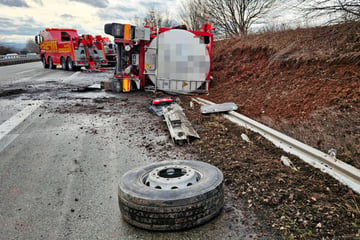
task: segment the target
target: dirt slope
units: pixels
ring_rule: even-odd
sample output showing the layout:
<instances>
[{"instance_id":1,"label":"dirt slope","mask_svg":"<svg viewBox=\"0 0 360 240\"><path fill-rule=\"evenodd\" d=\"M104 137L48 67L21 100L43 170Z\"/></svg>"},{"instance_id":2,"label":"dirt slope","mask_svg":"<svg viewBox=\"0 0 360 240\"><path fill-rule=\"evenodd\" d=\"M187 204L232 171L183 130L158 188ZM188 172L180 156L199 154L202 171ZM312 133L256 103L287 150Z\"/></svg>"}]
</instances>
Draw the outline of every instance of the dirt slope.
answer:
<instances>
[{"instance_id":1,"label":"dirt slope","mask_svg":"<svg viewBox=\"0 0 360 240\"><path fill-rule=\"evenodd\" d=\"M338 158L360 169L360 24L348 24L321 28L292 30L284 32L254 35L243 38L220 41L215 43L212 71L213 79L209 95L200 96L217 103L231 101L239 105L239 112L285 133L325 152L332 148L336 149ZM279 239L360 239L360 196L324 173L304 163L296 157L287 154L276 148L260 136L226 121L221 115L202 116L199 112L199 106L189 107L190 98L181 98L188 117L202 138L193 143L193 151L201 156L202 160L218 166L224 173L225 181L242 211L248 211L255 214L259 220L256 226L265 232L269 229L279 234ZM285 167L279 163L282 155L289 157L296 167L296 171ZM245 133L251 141L246 143L240 135ZM257 239L273 239L264 234Z\"/></svg>"},{"instance_id":2,"label":"dirt slope","mask_svg":"<svg viewBox=\"0 0 360 240\"><path fill-rule=\"evenodd\" d=\"M209 95L205 98L218 102L232 101L238 104L239 112L286 133L325 152L332 148L337 150L338 158L360 168L360 43L360 23L319 28L291 30L284 32L255 35L244 38L221 41L215 43L212 73L214 78Z\"/></svg>"}]
</instances>

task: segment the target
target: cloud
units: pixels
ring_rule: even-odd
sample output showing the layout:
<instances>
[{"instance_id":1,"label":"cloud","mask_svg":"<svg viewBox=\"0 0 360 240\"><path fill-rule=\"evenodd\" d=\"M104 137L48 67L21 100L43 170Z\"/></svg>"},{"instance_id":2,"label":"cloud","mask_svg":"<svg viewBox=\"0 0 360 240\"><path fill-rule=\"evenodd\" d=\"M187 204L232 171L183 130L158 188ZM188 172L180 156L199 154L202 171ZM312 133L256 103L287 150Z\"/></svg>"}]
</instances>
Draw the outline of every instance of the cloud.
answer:
<instances>
[{"instance_id":1,"label":"cloud","mask_svg":"<svg viewBox=\"0 0 360 240\"><path fill-rule=\"evenodd\" d=\"M0 4L12 7L29 7L25 0L0 0Z\"/></svg>"},{"instance_id":2,"label":"cloud","mask_svg":"<svg viewBox=\"0 0 360 240\"><path fill-rule=\"evenodd\" d=\"M139 1L139 4L143 6L146 9L153 9L157 10L162 9L167 9L172 7L175 8L176 6L176 0L160 1L147 1L141 0L143 1Z\"/></svg>"},{"instance_id":3,"label":"cloud","mask_svg":"<svg viewBox=\"0 0 360 240\"><path fill-rule=\"evenodd\" d=\"M60 17L66 20L70 20L75 18L73 15L69 14L62 14Z\"/></svg>"},{"instance_id":4,"label":"cloud","mask_svg":"<svg viewBox=\"0 0 360 240\"><path fill-rule=\"evenodd\" d=\"M42 0L34 0L32 1L38 4L38 5L43 6L43 4Z\"/></svg>"},{"instance_id":5,"label":"cloud","mask_svg":"<svg viewBox=\"0 0 360 240\"><path fill-rule=\"evenodd\" d=\"M35 20L31 17L21 17L20 19L19 17L15 23L13 19L7 18L0 18L0 35L33 35L37 34L41 29L42 31L42 27L36 24Z\"/></svg>"},{"instance_id":6,"label":"cloud","mask_svg":"<svg viewBox=\"0 0 360 240\"><path fill-rule=\"evenodd\" d=\"M98 8L106 8L109 4L108 0L69 0L72 1L84 3Z\"/></svg>"},{"instance_id":7,"label":"cloud","mask_svg":"<svg viewBox=\"0 0 360 240\"><path fill-rule=\"evenodd\" d=\"M149 9L156 9L161 7L162 5L163 7L163 3L154 1L139 1L139 4L143 6L144 8Z\"/></svg>"},{"instance_id":8,"label":"cloud","mask_svg":"<svg viewBox=\"0 0 360 240\"><path fill-rule=\"evenodd\" d=\"M12 19L8 18L6 18L0 17L0 32L2 32L8 29L9 28L16 27L17 25L13 23Z\"/></svg>"},{"instance_id":9,"label":"cloud","mask_svg":"<svg viewBox=\"0 0 360 240\"><path fill-rule=\"evenodd\" d=\"M128 19L128 20L132 18L136 15L136 13L138 10L138 8L125 7L121 6L117 6L110 9L100 9L97 15L103 20L116 21Z\"/></svg>"}]
</instances>

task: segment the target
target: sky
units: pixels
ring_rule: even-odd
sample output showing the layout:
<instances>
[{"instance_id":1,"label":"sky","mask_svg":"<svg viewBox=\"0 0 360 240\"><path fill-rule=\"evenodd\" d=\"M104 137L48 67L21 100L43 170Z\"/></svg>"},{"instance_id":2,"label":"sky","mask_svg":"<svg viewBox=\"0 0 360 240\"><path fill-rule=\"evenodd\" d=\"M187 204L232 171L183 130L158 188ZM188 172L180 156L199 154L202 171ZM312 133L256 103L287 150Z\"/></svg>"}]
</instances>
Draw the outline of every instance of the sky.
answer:
<instances>
[{"instance_id":1,"label":"sky","mask_svg":"<svg viewBox=\"0 0 360 240\"><path fill-rule=\"evenodd\" d=\"M53 28L77 28L78 34L105 35L103 28L106 23L118 22L119 23L130 23L134 24L135 17L144 18L147 12L151 9L158 11L176 19L178 10L182 0L0 0L0 43L20 43L25 44L29 39L33 39L41 31L48 27ZM254 25L253 29L260 29L264 26L285 24L288 26L296 27L299 23L299 14L291 10L290 7L295 0L289 0L285 1L279 1L280 3L273 15ZM316 22L314 25L320 25Z\"/></svg>"},{"instance_id":2,"label":"sky","mask_svg":"<svg viewBox=\"0 0 360 240\"><path fill-rule=\"evenodd\" d=\"M161 12L167 12L171 15L174 15L181 0L0 0L0 42L12 42L25 43L30 39L34 39L34 36L47 27L58 28L73 28L77 29L79 34L105 35L103 28L106 23L118 22L121 23L131 23L135 16L142 17L146 14L149 9L154 9Z\"/></svg>"}]
</instances>

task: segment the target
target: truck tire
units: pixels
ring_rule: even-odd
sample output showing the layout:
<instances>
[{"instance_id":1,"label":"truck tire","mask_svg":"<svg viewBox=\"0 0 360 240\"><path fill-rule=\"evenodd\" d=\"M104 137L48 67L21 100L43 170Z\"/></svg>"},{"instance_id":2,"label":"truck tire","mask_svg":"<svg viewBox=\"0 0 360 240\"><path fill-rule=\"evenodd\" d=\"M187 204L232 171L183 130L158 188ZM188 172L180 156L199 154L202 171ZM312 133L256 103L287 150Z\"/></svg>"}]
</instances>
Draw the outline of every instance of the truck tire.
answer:
<instances>
[{"instance_id":1,"label":"truck tire","mask_svg":"<svg viewBox=\"0 0 360 240\"><path fill-rule=\"evenodd\" d=\"M64 57L61 57L61 61L60 59L61 65L63 70L68 70L66 61Z\"/></svg>"},{"instance_id":2,"label":"truck tire","mask_svg":"<svg viewBox=\"0 0 360 240\"><path fill-rule=\"evenodd\" d=\"M42 58L43 67L46 69L50 67L49 66L46 62L46 59L44 55Z\"/></svg>"},{"instance_id":3,"label":"truck tire","mask_svg":"<svg viewBox=\"0 0 360 240\"><path fill-rule=\"evenodd\" d=\"M66 61L68 71L69 70L70 71L74 71L74 67L72 59L69 57L68 57Z\"/></svg>"},{"instance_id":4,"label":"truck tire","mask_svg":"<svg viewBox=\"0 0 360 240\"><path fill-rule=\"evenodd\" d=\"M150 230L164 231L186 229L200 225L208 221L219 214L224 204L223 179L223 173L217 168L204 162L187 160L175 160L154 163L144 167L134 169L127 172L122 178L119 185L118 194L119 207L122 214L123 219L134 226Z\"/></svg>"},{"instance_id":5,"label":"truck tire","mask_svg":"<svg viewBox=\"0 0 360 240\"><path fill-rule=\"evenodd\" d=\"M51 57L50 56L48 60L49 64L49 69L55 69L56 68L56 64L55 66Z\"/></svg>"}]
</instances>

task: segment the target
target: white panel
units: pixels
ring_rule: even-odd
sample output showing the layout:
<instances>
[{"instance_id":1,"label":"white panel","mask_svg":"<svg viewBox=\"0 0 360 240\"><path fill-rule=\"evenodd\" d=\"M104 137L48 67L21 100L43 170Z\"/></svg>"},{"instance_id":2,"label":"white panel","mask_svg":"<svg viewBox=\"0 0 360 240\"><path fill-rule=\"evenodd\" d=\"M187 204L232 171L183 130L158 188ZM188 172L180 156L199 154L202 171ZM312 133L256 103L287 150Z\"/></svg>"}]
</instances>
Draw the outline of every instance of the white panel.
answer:
<instances>
[{"instance_id":1,"label":"white panel","mask_svg":"<svg viewBox=\"0 0 360 240\"><path fill-rule=\"evenodd\" d=\"M145 66L148 66L147 73L154 74L156 67L154 68L155 63L153 57L156 50L157 40L158 39L157 77L158 81L157 88L161 90L184 91L193 91L199 88L206 79L210 69L210 58L205 44L201 43L200 38L192 33L184 30L174 29L161 33L157 38L153 39L149 47L151 48L145 53ZM151 80L155 85L156 79L155 75L150 75Z\"/></svg>"}]
</instances>

